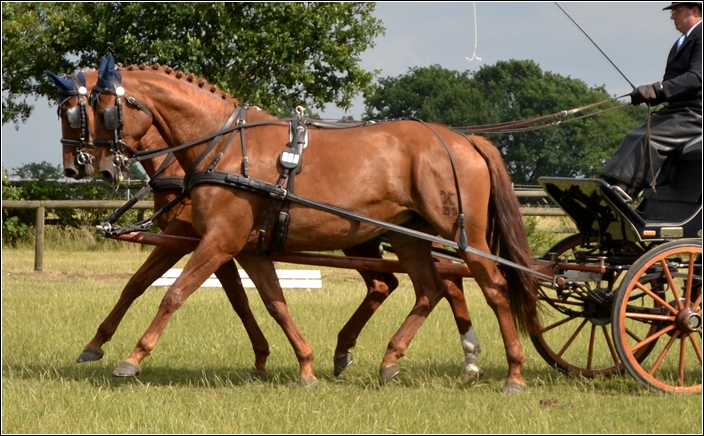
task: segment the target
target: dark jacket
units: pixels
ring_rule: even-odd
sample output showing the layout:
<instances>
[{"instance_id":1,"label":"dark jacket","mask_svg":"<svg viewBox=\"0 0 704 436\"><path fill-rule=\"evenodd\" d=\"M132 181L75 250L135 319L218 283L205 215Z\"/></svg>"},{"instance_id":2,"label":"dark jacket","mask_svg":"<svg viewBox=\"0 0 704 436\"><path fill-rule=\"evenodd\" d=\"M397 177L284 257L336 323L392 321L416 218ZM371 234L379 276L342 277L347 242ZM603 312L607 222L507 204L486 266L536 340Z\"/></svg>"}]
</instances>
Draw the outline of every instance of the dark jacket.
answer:
<instances>
[{"instance_id":1,"label":"dark jacket","mask_svg":"<svg viewBox=\"0 0 704 436\"><path fill-rule=\"evenodd\" d=\"M662 83L665 96L669 107L690 107L700 114L702 113L702 21L694 27L678 51L675 42L669 54Z\"/></svg>"}]
</instances>

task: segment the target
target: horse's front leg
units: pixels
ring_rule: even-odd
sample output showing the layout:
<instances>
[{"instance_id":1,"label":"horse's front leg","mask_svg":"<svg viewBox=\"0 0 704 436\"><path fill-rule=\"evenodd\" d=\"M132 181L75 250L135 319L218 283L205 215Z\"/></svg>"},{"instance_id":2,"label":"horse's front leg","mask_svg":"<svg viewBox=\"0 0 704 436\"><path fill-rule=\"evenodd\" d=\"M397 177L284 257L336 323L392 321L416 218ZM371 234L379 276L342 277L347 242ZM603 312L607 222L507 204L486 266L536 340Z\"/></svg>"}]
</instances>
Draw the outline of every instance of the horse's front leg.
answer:
<instances>
[{"instance_id":1,"label":"horse's front leg","mask_svg":"<svg viewBox=\"0 0 704 436\"><path fill-rule=\"evenodd\" d=\"M157 246L151 253L143 264L130 279L122 291L118 300L110 313L100 325L95 335L86 346L77 360L78 363L88 362L100 360L104 354L101 346L111 339L124 316L133 302L144 293L149 286L182 258L189 251L182 251Z\"/></svg>"},{"instance_id":2,"label":"horse's front leg","mask_svg":"<svg viewBox=\"0 0 704 436\"><path fill-rule=\"evenodd\" d=\"M232 259L233 253L225 251L219 248L217 237L208 239L207 235L202 240L186 265L182 273L167 291L160 304L157 314L145 333L138 342L136 347L133 351L112 373L116 376L136 376L141 370L140 362L147 356L152 353L172 315L185 302L188 297L204 283L206 279L226 262Z\"/></svg>"},{"instance_id":3,"label":"horse's front leg","mask_svg":"<svg viewBox=\"0 0 704 436\"><path fill-rule=\"evenodd\" d=\"M357 309L338 334L338 340L334 355L334 375L338 376L352 363L353 357L349 350L354 347L361 331L378 308L398 286L398 279L390 273L363 271L358 271L367 286L367 294ZM382 259L379 249L379 239L374 239L370 241L342 251L348 256Z\"/></svg>"},{"instance_id":4,"label":"horse's front leg","mask_svg":"<svg viewBox=\"0 0 704 436\"><path fill-rule=\"evenodd\" d=\"M313 355L312 348L296 325L288 309L277 275L274 265L270 260L262 256L240 254L236 259L247 272L260 294L265 306L270 314L281 327L293 348L299 363L299 384L306 389L314 387L318 382L312 371Z\"/></svg>"},{"instance_id":5,"label":"horse's front leg","mask_svg":"<svg viewBox=\"0 0 704 436\"><path fill-rule=\"evenodd\" d=\"M270 352L268 342L252 313L251 308L236 265L231 258L221 266L215 273L221 284L233 308L240 318L252 344L255 357L254 367L249 376L249 380L264 380L268 379L265 365Z\"/></svg>"}]
</instances>

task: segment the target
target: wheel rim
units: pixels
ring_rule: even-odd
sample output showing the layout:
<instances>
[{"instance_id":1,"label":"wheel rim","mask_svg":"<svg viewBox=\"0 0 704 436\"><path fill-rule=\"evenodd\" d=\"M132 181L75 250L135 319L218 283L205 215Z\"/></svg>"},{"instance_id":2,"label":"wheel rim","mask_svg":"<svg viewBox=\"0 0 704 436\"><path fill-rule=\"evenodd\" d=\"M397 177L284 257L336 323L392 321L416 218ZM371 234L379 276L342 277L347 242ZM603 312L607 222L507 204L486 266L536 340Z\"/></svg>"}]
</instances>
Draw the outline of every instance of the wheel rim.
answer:
<instances>
[{"instance_id":1,"label":"wheel rim","mask_svg":"<svg viewBox=\"0 0 704 436\"><path fill-rule=\"evenodd\" d=\"M663 245L635 264L624 279L614 309L614 335L617 351L627 370L639 383L653 390L676 393L700 393L702 386L702 349L701 242L676 242ZM650 355L640 361L636 357L640 349L649 346L653 349Z\"/></svg>"}]
</instances>

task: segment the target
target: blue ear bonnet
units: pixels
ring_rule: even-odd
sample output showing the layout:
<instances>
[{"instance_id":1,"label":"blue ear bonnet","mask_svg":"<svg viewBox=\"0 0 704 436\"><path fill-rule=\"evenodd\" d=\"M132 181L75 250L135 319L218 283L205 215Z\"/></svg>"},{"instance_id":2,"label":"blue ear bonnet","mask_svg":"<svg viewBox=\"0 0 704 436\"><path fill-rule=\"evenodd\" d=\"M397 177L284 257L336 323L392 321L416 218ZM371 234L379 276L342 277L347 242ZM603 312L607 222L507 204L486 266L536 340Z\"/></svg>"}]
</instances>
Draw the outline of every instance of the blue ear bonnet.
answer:
<instances>
[{"instance_id":1,"label":"blue ear bonnet","mask_svg":"<svg viewBox=\"0 0 704 436\"><path fill-rule=\"evenodd\" d=\"M97 83L97 87L106 89L115 88L117 84L121 83L121 73L114 68L114 59L112 55L113 54L109 54L107 59L103 57L100 64L99 73L99 78Z\"/></svg>"},{"instance_id":2,"label":"blue ear bonnet","mask_svg":"<svg viewBox=\"0 0 704 436\"><path fill-rule=\"evenodd\" d=\"M63 89L63 91L75 91L76 89L75 83L70 79L65 77L61 77L52 72L48 70L44 70L44 72L49 78L59 89L59 100L62 94L66 96L66 92L61 93ZM83 80L85 84L85 76Z\"/></svg>"}]
</instances>

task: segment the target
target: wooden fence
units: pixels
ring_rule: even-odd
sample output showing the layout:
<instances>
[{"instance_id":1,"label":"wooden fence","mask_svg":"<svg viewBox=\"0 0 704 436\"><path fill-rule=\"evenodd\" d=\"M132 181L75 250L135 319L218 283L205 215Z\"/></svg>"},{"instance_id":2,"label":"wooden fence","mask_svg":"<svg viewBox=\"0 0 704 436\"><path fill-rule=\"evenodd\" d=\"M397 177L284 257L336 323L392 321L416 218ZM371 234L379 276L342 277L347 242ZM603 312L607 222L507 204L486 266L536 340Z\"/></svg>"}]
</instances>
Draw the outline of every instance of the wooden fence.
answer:
<instances>
[{"instance_id":1,"label":"wooden fence","mask_svg":"<svg viewBox=\"0 0 704 436\"><path fill-rule=\"evenodd\" d=\"M46 209L99 209L116 210L124 205L124 201L120 200L50 200L34 201L2 200L2 209L36 209L36 217L35 226L36 230L35 243L35 260L34 271L43 271L44 232L46 217ZM563 216L567 215L561 209L553 207L521 207L521 213L525 216ZM548 196L543 191L533 190L515 190L516 197L523 198L527 197L543 198ZM155 207L153 201L139 201L132 207L136 209L151 210Z\"/></svg>"}]
</instances>

